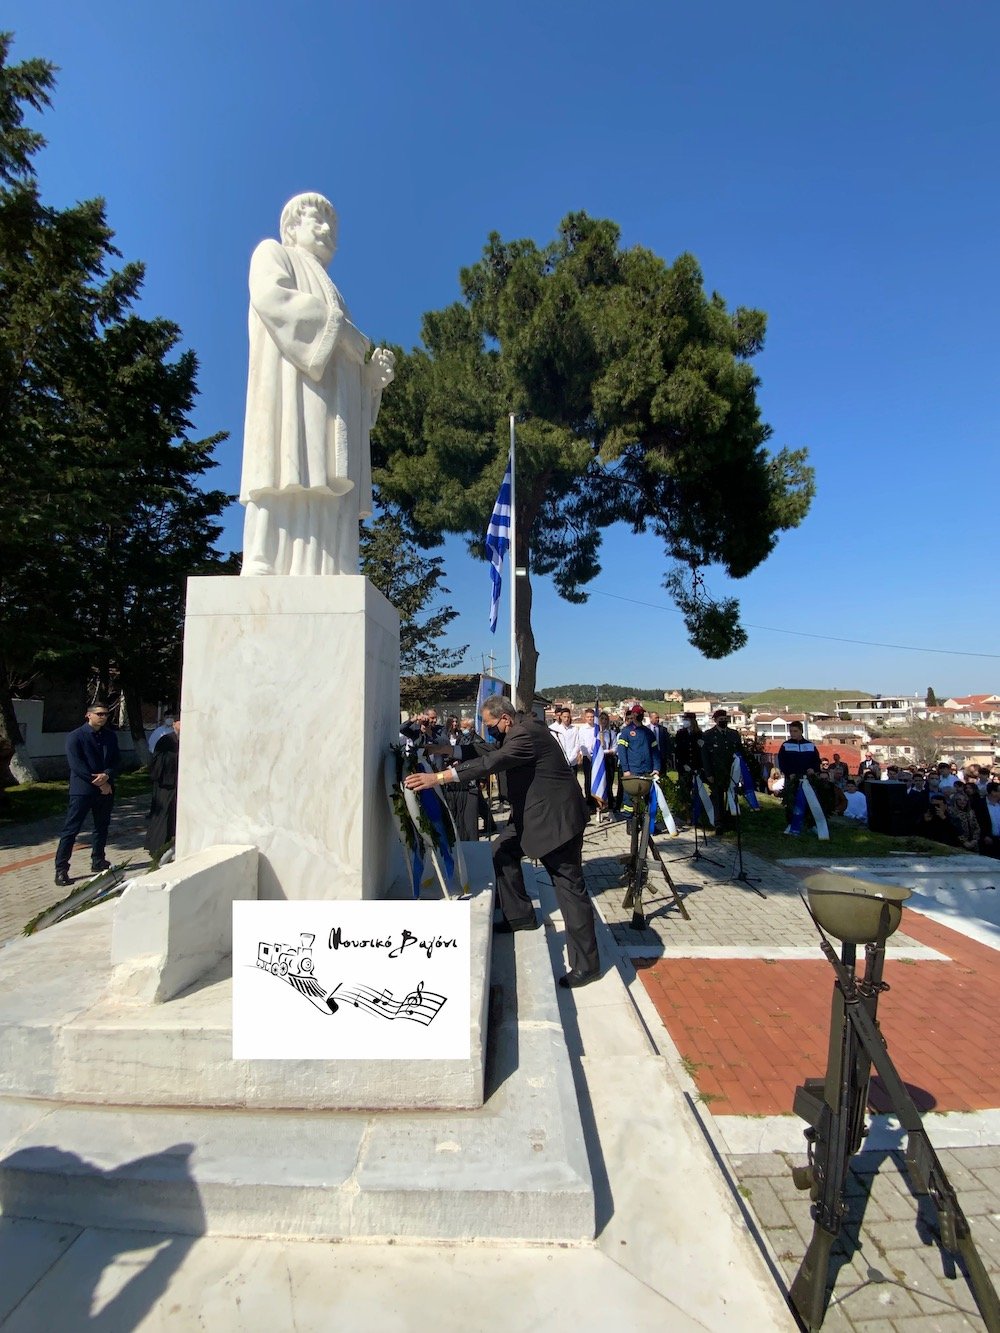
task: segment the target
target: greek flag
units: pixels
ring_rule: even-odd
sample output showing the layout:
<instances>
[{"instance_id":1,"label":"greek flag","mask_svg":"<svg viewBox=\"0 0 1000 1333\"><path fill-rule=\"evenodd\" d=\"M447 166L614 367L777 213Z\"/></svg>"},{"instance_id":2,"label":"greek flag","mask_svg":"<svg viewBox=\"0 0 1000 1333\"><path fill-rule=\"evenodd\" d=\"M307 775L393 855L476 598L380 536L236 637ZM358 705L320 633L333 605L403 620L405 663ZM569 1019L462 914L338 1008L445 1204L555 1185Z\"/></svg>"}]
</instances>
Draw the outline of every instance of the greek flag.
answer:
<instances>
[{"instance_id":1,"label":"greek flag","mask_svg":"<svg viewBox=\"0 0 1000 1333\"><path fill-rule=\"evenodd\" d=\"M491 563L491 582L490 631L495 633L502 585L501 572L504 558L510 546L511 514L511 464L509 460L486 533L485 544Z\"/></svg>"},{"instance_id":2,"label":"greek flag","mask_svg":"<svg viewBox=\"0 0 1000 1333\"><path fill-rule=\"evenodd\" d=\"M592 745L591 761L591 795L605 803L607 799L607 778L602 734L599 723L595 723Z\"/></svg>"}]
</instances>

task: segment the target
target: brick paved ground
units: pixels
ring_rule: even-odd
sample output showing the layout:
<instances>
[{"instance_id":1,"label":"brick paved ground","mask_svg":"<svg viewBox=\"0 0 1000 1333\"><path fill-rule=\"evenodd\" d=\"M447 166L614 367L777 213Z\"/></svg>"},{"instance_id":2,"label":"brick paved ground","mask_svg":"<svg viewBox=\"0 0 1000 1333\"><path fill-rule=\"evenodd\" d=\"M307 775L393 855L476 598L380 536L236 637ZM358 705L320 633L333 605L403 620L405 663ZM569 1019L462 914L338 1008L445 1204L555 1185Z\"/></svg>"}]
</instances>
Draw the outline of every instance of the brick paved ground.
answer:
<instances>
[{"instance_id":1,"label":"brick paved ground","mask_svg":"<svg viewBox=\"0 0 1000 1333\"><path fill-rule=\"evenodd\" d=\"M706 949L740 950L745 954L794 950L803 956L820 957L816 931L800 900L801 876L750 854L744 854L745 870L760 880L754 888L730 879L736 865L731 842L709 838L703 851L717 863L692 860L693 840L686 831L676 838L659 837L656 841L671 877L690 914L690 921L685 921L674 904L661 871L650 860L648 890L644 897L649 928L641 933L630 930L631 910L622 909L622 870L630 846L623 821L610 826L591 826L585 840L586 880L616 940L630 951L642 950L654 956L683 955L706 956ZM926 954L904 930L893 937L896 950ZM763 899L753 889L758 888L766 895Z\"/></svg>"},{"instance_id":2,"label":"brick paved ground","mask_svg":"<svg viewBox=\"0 0 1000 1333\"><path fill-rule=\"evenodd\" d=\"M630 930L631 911L621 908L623 858L629 850L624 825L588 835L585 866L588 885L619 946L629 957L698 1090L702 1115L790 1115L795 1085L824 1071L834 973L818 949L816 931L798 896L800 874L747 855L746 868L759 878L766 900L738 882L726 882L735 867L732 846L709 838L705 851L722 864L690 860L691 834L657 841L692 919L685 922L662 887L662 874L651 865L647 930ZM918 1105L940 1111L1000 1109L1000 1046L995 1035L1000 1003L1000 953L914 912L905 913L902 929L892 938L885 975L892 989L880 999L879 1017L891 1054ZM834 1284L824 1330L863 1333L919 1333L984 1327L963 1277L937 1245L933 1206L911 1195L899 1153L864 1152L853 1159L848 1189L849 1212L834 1262ZM803 1153L731 1154L727 1165L788 1283L794 1277L812 1232L809 1196L795 1188L790 1167L805 1163ZM973 1147L940 1151L988 1271L1000 1285L1000 1147ZM877 1078L872 1085L872 1108L882 1106Z\"/></svg>"},{"instance_id":3,"label":"brick paved ground","mask_svg":"<svg viewBox=\"0 0 1000 1333\"><path fill-rule=\"evenodd\" d=\"M0 942L20 934L25 924L41 911L66 897L69 890L54 886L54 852L64 818L58 817L0 830ZM149 798L147 794L117 800L113 813L107 849L108 859L115 864L130 858L131 867L139 869L150 864L149 855L142 849ZM86 824L75 847L70 877L79 885L88 877L90 828Z\"/></svg>"},{"instance_id":4,"label":"brick paved ground","mask_svg":"<svg viewBox=\"0 0 1000 1333\"><path fill-rule=\"evenodd\" d=\"M919 1333L923 1330L983 1329L983 1323L963 1274L953 1266L937 1244L937 1222L932 1204L911 1194L900 1152L864 1153L853 1159L847 1188L848 1208L843 1235L834 1253L835 1284L823 1327L831 1333L849 1329L864 1333ZM790 1166L803 1160L786 1154L774 1153L740 1157L731 1161L745 1198L764 1231L787 1282L794 1278L812 1233L808 1195L795 1189ZM942 1150L939 1155L971 1223L977 1248L995 1283L1000 1279L1000 1155L994 1147Z\"/></svg>"}]
</instances>

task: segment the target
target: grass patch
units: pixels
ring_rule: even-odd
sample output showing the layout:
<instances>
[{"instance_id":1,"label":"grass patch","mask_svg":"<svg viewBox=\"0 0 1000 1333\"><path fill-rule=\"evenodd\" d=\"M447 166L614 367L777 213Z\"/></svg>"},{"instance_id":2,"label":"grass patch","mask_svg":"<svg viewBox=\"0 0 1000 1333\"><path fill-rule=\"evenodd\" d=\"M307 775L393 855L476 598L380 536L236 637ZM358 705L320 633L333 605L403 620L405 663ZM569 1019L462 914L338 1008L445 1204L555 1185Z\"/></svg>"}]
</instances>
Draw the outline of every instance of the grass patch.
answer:
<instances>
[{"instance_id":1,"label":"grass patch","mask_svg":"<svg viewBox=\"0 0 1000 1333\"><path fill-rule=\"evenodd\" d=\"M68 802L68 780L21 784L6 789L5 794L9 801L0 815L0 828L29 823L65 813ZM116 798L139 796L149 793L151 786L149 775L145 769L122 774L116 781Z\"/></svg>"},{"instance_id":2,"label":"grass patch","mask_svg":"<svg viewBox=\"0 0 1000 1333\"><path fill-rule=\"evenodd\" d=\"M845 858L884 857L901 852L924 856L949 856L951 851L937 843L917 836L895 837L874 832L862 825L836 820L829 820L830 841L820 841L812 828L796 838L784 834L787 821L780 799L766 794L758 794L760 812L750 811L741 803L741 823L742 839L745 849L772 860L787 858L841 859ZM720 841L735 845L735 832L726 832Z\"/></svg>"},{"instance_id":3,"label":"grass patch","mask_svg":"<svg viewBox=\"0 0 1000 1333\"><path fill-rule=\"evenodd\" d=\"M871 698L869 692L848 689L834 690L778 687L742 696L744 707L761 709L769 708L777 712L820 712L833 713L835 702L842 699Z\"/></svg>"},{"instance_id":4,"label":"grass patch","mask_svg":"<svg viewBox=\"0 0 1000 1333\"><path fill-rule=\"evenodd\" d=\"M685 1056L681 1060L681 1065L687 1075L693 1080L698 1070L703 1067L703 1064L695 1061L689 1057Z\"/></svg>"}]
</instances>

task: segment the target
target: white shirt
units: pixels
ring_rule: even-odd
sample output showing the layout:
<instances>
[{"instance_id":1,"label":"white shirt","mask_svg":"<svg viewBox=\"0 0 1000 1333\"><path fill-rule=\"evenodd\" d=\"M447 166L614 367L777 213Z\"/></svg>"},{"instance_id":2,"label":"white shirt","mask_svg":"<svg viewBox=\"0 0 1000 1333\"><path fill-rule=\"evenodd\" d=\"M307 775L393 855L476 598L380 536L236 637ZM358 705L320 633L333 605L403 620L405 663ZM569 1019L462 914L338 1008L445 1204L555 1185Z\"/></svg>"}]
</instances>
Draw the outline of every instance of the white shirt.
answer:
<instances>
[{"instance_id":1,"label":"white shirt","mask_svg":"<svg viewBox=\"0 0 1000 1333\"><path fill-rule=\"evenodd\" d=\"M585 721L577 728L579 743L579 748L582 749L587 756L592 758L593 754L595 735L595 727L593 723L589 724Z\"/></svg>"},{"instance_id":2,"label":"white shirt","mask_svg":"<svg viewBox=\"0 0 1000 1333\"><path fill-rule=\"evenodd\" d=\"M845 793L847 804L844 814L848 818L863 821L867 821L867 801L863 792L856 791L851 793Z\"/></svg>"},{"instance_id":3,"label":"white shirt","mask_svg":"<svg viewBox=\"0 0 1000 1333\"><path fill-rule=\"evenodd\" d=\"M551 724L550 730L562 749L568 763L571 767L575 767L577 758L581 748L581 743L579 729L573 725L566 726L560 723Z\"/></svg>"}]
</instances>

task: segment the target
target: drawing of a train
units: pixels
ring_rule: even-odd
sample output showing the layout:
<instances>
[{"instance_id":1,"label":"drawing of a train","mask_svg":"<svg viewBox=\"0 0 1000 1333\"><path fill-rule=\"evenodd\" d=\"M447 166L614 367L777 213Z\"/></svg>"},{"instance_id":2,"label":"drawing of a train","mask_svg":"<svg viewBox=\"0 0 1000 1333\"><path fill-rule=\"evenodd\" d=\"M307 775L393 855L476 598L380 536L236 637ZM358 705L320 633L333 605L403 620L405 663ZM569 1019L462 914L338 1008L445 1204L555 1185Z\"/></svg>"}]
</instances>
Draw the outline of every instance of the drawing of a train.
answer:
<instances>
[{"instance_id":1,"label":"drawing of a train","mask_svg":"<svg viewBox=\"0 0 1000 1333\"><path fill-rule=\"evenodd\" d=\"M300 935L300 945L259 942L257 966L269 971L274 975L284 977L291 975L310 975L314 969L312 949L315 939L315 934L304 932Z\"/></svg>"}]
</instances>

